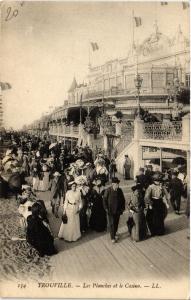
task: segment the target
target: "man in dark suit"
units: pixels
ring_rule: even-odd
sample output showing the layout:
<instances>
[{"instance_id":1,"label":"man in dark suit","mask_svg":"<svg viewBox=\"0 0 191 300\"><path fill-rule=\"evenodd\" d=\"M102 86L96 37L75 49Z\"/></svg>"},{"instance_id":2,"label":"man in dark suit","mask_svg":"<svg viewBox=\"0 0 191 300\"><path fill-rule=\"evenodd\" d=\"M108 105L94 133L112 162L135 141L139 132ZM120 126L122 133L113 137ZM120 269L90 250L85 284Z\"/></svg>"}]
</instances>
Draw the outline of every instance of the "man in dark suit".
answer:
<instances>
[{"instance_id":1,"label":"man in dark suit","mask_svg":"<svg viewBox=\"0 0 191 300\"><path fill-rule=\"evenodd\" d=\"M66 190L66 178L61 174L57 171L53 174L54 177L50 185L49 190L50 188L51 201L52 211L56 218L60 217L58 215L58 213L59 208L61 201L62 196L64 201Z\"/></svg>"},{"instance_id":2,"label":"man in dark suit","mask_svg":"<svg viewBox=\"0 0 191 300\"><path fill-rule=\"evenodd\" d=\"M181 196L183 192L183 185L182 181L178 178L177 179L178 174L177 172L173 172L172 174L172 178L169 184L169 185L170 198L171 204L176 214L179 214L181 201Z\"/></svg>"},{"instance_id":3,"label":"man in dark suit","mask_svg":"<svg viewBox=\"0 0 191 300\"><path fill-rule=\"evenodd\" d=\"M117 233L120 216L124 211L125 209L125 198L123 192L121 188L119 188L119 180L117 177L113 177L115 178L112 178L112 186L107 189L104 194L103 200L103 204L106 211L108 215L108 218L110 230L110 234L112 242L113 243L115 243L118 239L118 235L115 233Z\"/></svg>"},{"instance_id":4,"label":"man in dark suit","mask_svg":"<svg viewBox=\"0 0 191 300\"><path fill-rule=\"evenodd\" d=\"M148 187L147 184L147 178L145 174L144 173L144 168L139 168L139 173L136 177L136 184L139 185L139 191L140 189L143 196L144 198L146 189Z\"/></svg>"}]
</instances>

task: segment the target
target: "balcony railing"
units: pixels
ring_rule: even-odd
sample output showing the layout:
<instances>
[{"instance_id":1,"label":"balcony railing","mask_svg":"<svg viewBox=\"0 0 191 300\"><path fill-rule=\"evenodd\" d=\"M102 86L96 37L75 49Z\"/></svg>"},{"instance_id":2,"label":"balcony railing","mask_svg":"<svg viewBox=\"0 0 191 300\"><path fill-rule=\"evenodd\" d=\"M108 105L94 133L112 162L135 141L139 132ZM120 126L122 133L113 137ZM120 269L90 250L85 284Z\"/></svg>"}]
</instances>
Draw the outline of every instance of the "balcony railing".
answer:
<instances>
[{"instance_id":1,"label":"balcony railing","mask_svg":"<svg viewBox=\"0 0 191 300\"><path fill-rule=\"evenodd\" d=\"M143 127L143 138L146 139L165 140L181 140L182 138L182 122L178 121L174 122L168 123L161 122L149 123L145 123Z\"/></svg>"},{"instance_id":2,"label":"balcony railing","mask_svg":"<svg viewBox=\"0 0 191 300\"><path fill-rule=\"evenodd\" d=\"M134 87L127 89L112 88L108 90L97 91L87 92L88 93L84 94L83 99L100 98L114 96L120 96L131 95L135 94L136 96L136 88ZM141 93L142 95L155 94L167 94L167 92L166 88L158 88L153 89L149 88L143 88L141 89Z\"/></svg>"},{"instance_id":3,"label":"balcony railing","mask_svg":"<svg viewBox=\"0 0 191 300\"><path fill-rule=\"evenodd\" d=\"M49 132L49 134L56 135L64 136L65 135L70 135L75 136L79 134L79 126L65 126L61 125L63 126L58 126L50 127Z\"/></svg>"}]
</instances>

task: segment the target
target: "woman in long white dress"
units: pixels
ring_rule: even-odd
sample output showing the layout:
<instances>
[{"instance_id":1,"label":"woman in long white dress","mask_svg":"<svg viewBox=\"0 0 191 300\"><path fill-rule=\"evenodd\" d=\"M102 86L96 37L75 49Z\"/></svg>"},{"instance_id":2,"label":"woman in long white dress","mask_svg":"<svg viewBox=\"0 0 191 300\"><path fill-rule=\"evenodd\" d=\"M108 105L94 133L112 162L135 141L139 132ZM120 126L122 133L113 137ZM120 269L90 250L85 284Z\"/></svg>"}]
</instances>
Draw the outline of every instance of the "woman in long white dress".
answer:
<instances>
[{"instance_id":1,"label":"woman in long white dress","mask_svg":"<svg viewBox=\"0 0 191 300\"><path fill-rule=\"evenodd\" d=\"M76 241L81 237L80 226L80 222L79 213L82 207L82 203L80 191L76 190L77 183L73 182L71 184L71 190L67 191L65 198L64 206L63 209L63 213L67 213L66 214L68 218L67 224L61 223L61 226L58 234L58 238L62 238L67 241Z\"/></svg>"}]
</instances>

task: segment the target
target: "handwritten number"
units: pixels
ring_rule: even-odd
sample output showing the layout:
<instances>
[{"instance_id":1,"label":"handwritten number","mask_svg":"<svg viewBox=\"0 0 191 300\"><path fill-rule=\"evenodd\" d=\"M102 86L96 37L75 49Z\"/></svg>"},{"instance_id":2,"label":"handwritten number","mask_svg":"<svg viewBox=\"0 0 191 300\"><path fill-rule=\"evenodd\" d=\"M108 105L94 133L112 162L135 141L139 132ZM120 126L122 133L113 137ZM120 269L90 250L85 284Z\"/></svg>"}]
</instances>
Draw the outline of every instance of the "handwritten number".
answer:
<instances>
[{"instance_id":1,"label":"handwritten number","mask_svg":"<svg viewBox=\"0 0 191 300\"><path fill-rule=\"evenodd\" d=\"M11 7L8 7L7 10L7 15L5 19L5 21L9 21L10 20L14 17L17 17L18 13L18 10L16 9L13 11Z\"/></svg>"},{"instance_id":2,"label":"handwritten number","mask_svg":"<svg viewBox=\"0 0 191 300\"><path fill-rule=\"evenodd\" d=\"M18 13L18 10L14 10L13 12L13 16L16 17L17 17Z\"/></svg>"},{"instance_id":3,"label":"handwritten number","mask_svg":"<svg viewBox=\"0 0 191 300\"><path fill-rule=\"evenodd\" d=\"M7 16L5 20L6 21L10 20L9 19L9 16L11 11L11 7L8 7L7 10Z\"/></svg>"}]
</instances>

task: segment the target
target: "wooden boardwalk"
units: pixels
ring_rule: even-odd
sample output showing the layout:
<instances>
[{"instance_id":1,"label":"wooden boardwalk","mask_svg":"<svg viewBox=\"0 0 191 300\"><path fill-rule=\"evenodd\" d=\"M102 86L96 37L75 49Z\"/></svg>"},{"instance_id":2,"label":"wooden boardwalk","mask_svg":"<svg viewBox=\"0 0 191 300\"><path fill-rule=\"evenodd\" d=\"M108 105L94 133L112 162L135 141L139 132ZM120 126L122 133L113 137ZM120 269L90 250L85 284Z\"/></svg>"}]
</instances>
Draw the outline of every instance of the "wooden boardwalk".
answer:
<instances>
[{"instance_id":1,"label":"wooden boardwalk","mask_svg":"<svg viewBox=\"0 0 191 300\"><path fill-rule=\"evenodd\" d=\"M69 281L74 280L79 281L79 279L84 281L91 280L109 280L113 281L117 278L121 280L138 280L142 279L147 280L172 280L176 281L183 278L189 279L189 240L187 239L188 229L188 222L183 212L178 216L171 211L168 215L166 221L166 235L158 237L153 237L141 242L134 242L130 239L126 224L126 211L121 218L119 226L120 239L118 243L112 245L108 231L104 233L87 232L79 241L70 243L62 240L56 239L55 244L59 251L58 255L52 257L50 261L52 266L51 278L55 280L60 280ZM56 219L50 212L50 225L54 235L56 238L61 223L61 219ZM128 184L122 185L124 189L126 198L129 196L129 188L132 184L131 180ZM47 193L40 196L48 199ZM46 201L47 205L50 202ZM181 205L184 207L185 203Z\"/></svg>"}]
</instances>

